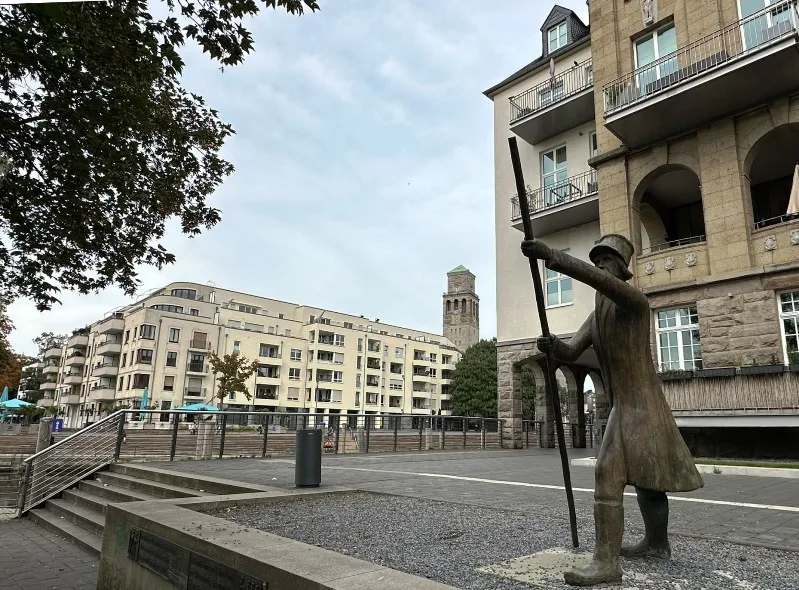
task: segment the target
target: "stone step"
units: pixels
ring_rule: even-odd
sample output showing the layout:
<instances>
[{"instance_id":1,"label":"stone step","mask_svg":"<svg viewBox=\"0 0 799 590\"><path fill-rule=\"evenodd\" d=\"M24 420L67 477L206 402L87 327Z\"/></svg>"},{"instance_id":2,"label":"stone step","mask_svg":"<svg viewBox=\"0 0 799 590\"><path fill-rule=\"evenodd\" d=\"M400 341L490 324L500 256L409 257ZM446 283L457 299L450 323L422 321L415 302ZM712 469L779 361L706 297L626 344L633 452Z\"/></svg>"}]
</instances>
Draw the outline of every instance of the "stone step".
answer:
<instances>
[{"instance_id":1,"label":"stone step","mask_svg":"<svg viewBox=\"0 0 799 590\"><path fill-rule=\"evenodd\" d=\"M111 473L126 475L140 479L178 487L197 492L197 495L210 494L232 494L249 493L257 490L258 486L244 485L238 482L217 478L198 476L187 473L146 466L139 464L115 463L108 466Z\"/></svg>"},{"instance_id":2,"label":"stone step","mask_svg":"<svg viewBox=\"0 0 799 590\"><path fill-rule=\"evenodd\" d=\"M96 474L95 481L112 485L147 494L161 498L180 498L213 495L207 492L202 492L179 486L162 483L150 480L146 480L120 473L106 471Z\"/></svg>"},{"instance_id":3,"label":"stone step","mask_svg":"<svg viewBox=\"0 0 799 590\"><path fill-rule=\"evenodd\" d=\"M50 511L43 508L30 510L28 514L31 521L57 534L74 543L88 552L92 555L99 558L102 547L102 538L95 534Z\"/></svg>"},{"instance_id":4,"label":"stone step","mask_svg":"<svg viewBox=\"0 0 799 590\"><path fill-rule=\"evenodd\" d=\"M78 489L88 494L108 499L110 503L160 499L152 495L139 492L124 487L108 484L95 480L83 480L78 484ZM102 472L97 475L103 476Z\"/></svg>"},{"instance_id":5,"label":"stone step","mask_svg":"<svg viewBox=\"0 0 799 590\"><path fill-rule=\"evenodd\" d=\"M104 529L105 517L103 513L81 506L75 504L65 499L50 499L45 503L45 508L56 515L62 517L83 528L101 537Z\"/></svg>"},{"instance_id":6,"label":"stone step","mask_svg":"<svg viewBox=\"0 0 799 590\"><path fill-rule=\"evenodd\" d=\"M100 514L105 514L107 505L116 502L110 499L83 491L78 488L73 488L63 492L62 499L77 506L91 510Z\"/></svg>"}]
</instances>

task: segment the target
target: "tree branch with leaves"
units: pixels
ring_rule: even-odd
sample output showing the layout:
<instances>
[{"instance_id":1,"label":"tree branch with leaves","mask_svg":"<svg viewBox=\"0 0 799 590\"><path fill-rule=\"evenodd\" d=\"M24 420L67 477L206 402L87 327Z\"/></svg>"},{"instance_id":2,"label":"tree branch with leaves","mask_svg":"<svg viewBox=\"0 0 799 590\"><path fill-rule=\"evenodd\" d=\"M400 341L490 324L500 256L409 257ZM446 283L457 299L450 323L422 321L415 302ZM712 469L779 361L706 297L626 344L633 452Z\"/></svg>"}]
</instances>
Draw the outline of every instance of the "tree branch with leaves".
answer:
<instances>
[{"instance_id":1,"label":"tree branch with leaves","mask_svg":"<svg viewBox=\"0 0 799 590\"><path fill-rule=\"evenodd\" d=\"M197 43L210 58L224 67L238 65L254 48L252 35L245 25L264 6L297 15L319 9L316 0L162 0L168 16L158 19L149 12L147 0L108 0L100 2L0 5L0 154L4 170L0 200L0 231L7 239L0 243L0 290L7 298L30 297L43 311L59 301L56 295L64 289L87 293L114 285L133 295L139 286L135 267L144 264L160 268L176 259L161 243L168 219L178 217L183 232L191 238L219 222L221 212L206 202L234 168L220 156L221 147L234 131L202 97L181 87L184 63L180 55L186 41Z\"/></svg>"},{"instance_id":2,"label":"tree branch with leaves","mask_svg":"<svg viewBox=\"0 0 799 590\"><path fill-rule=\"evenodd\" d=\"M211 353L209 360L213 373L217 380L217 388L215 396L221 405L228 396L233 393L242 393L248 401L252 399L252 395L248 389L246 382L258 370L259 364L256 360L251 362L244 357L238 355L228 354L220 357L215 353Z\"/></svg>"}]
</instances>

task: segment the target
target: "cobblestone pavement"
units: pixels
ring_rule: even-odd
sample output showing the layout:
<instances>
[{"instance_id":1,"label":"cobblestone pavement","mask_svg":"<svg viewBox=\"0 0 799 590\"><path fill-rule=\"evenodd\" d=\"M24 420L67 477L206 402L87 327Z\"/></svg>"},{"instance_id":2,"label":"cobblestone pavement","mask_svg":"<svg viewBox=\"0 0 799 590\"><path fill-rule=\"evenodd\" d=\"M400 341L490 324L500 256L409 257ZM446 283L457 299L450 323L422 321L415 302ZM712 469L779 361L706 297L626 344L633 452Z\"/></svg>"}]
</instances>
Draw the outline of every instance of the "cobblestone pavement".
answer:
<instances>
[{"instance_id":1,"label":"cobblestone pavement","mask_svg":"<svg viewBox=\"0 0 799 590\"><path fill-rule=\"evenodd\" d=\"M544 506L558 507L565 504L559 456L554 448L510 451L479 451L323 456L323 485L340 485L357 489L525 512ZM799 552L799 480L745 476L703 474L705 487L695 492L671 495L671 531L676 534L713 538ZM291 459L229 459L198 462L162 463L160 467L285 488L294 488L294 465ZM592 505L593 468L573 466L571 472L577 506L588 508ZM629 526L642 527L633 489L628 488L629 495L625 500L625 515ZM595 456L594 449L569 450L569 458Z\"/></svg>"},{"instance_id":2,"label":"cobblestone pavement","mask_svg":"<svg viewBox=\"0 0 799 590\"><path fill-rule=\"evenodd\" d=\"M97 572L99 561L70 542L24 519L4 522L0 522L0 590L43 590L47 589L70 590L95 590L97 583Z\"/></svg>"}]
</instances>

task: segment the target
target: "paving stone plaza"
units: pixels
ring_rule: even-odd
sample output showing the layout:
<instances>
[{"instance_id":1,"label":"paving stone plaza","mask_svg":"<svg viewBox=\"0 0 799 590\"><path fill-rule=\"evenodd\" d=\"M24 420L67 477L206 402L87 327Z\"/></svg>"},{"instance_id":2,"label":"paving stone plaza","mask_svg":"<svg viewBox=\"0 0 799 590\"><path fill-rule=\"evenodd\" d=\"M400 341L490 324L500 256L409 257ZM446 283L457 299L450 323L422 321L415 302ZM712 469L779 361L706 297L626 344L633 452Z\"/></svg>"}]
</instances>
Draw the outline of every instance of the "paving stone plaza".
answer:
<instances>
[{"instance_id":1,"label":"paving stone plaza","mask_svg":"<svg viewBox=\"0 0 799 590\"><path fill-rule=\"evenodd\" d=\"M492 451L324 456L322 486L345 486L359 493L313 501L306 500L265 508L236 508L219 515L241 523L464 588L516 589L559 586L528 577L537 564L518 560L535 553L569 546L569 534L557 450L537 449L527 451ZM700 588L799 588L795 565L799 542L799 497L796 479L704 474L705 488L694 493L672 496L671 515L674 555L672 562L640 565L625 559L625 588L679 589ZM4 548L0 589L95 588L96 560L65 540L26 521L0 522L0 545ZM230 459L156 464L162 468L286 489L294 488L293 459ZM582 551L593 548L593 521L590 514L594 473L590 467L572 466ZM625 498L626 538L634 538L642 526L633 494ZM591 456L590 451L571 450L570 457Z\"/></svg>"}]
</instances>

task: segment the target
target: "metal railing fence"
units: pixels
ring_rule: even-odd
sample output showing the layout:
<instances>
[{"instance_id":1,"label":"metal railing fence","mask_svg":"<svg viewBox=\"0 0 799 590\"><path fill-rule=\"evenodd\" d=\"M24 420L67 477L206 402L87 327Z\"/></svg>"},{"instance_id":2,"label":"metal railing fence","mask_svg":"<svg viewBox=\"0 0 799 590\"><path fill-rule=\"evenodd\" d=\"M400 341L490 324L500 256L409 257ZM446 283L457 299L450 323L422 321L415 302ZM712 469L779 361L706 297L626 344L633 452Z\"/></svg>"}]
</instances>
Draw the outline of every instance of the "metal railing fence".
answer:
<instances>
[{"instance_id":1,"label":"metal railing fence","mask_svg":"<svg viewBox=\"0 0 799 590\"><path fill-rule=\"evenodd\" d=\"M166 461L242 457L264 457L294 453L296 449L296 430L308 428L323 429L323 452L335 454L464 449L502 449L502 419L422 414L351 414L219 411L213 412L187 412L179 410L147 410L123 409L61 440L52 446L25 459L17 504L18 512L23 513L72 486L92 473L116 461L162 460Z\"/></svg>"},{"instance_id":2,"label":"metal railing fence","mask_svg":"<svg viewBox=\"0 0 799 590\"><path fill-rule=\"evenodd\" d=\"M550 185L526 191L531 213L554 207L588 196L597 194L599 188L597 171L593 169L565 179ZM521 211L517 194L511 199L512 205L512 221L521 220Z\"/></svg>"},{"instance_id":3,"label":"metal railing fence","mask_svg":"<svg viewBox=\"0 0 799 590\"><path fill-rule=\"evenodd\" d=\"M528 115L558 103L593 86L593 77L592 60L589 59L581 63L509 99L510 105L510 124Z\"/></svg>"},{"instance_id":4,"label":"metal railing fence","mask_svg":"<svg viewBox=\"0 0 799 590\"><path fill-rule=\"evenodd\" d=\"M604 114L608 116L675 87L679 84L692 80L768 47L774 43L796 34L796 0L782 0L771 5L656 60L640 67L603 86Z\"/></svg>"}]
</instances>

